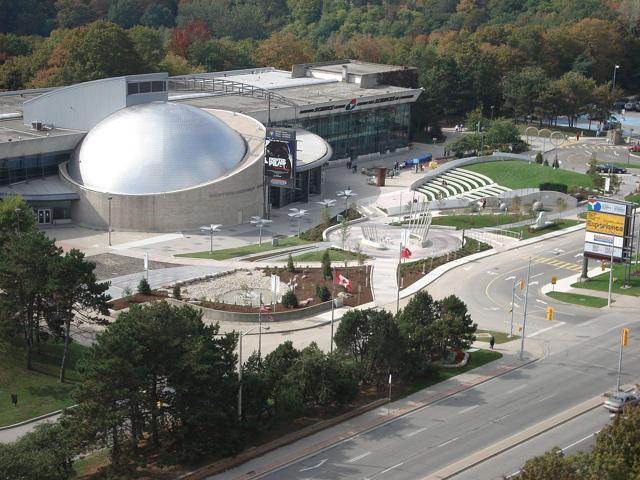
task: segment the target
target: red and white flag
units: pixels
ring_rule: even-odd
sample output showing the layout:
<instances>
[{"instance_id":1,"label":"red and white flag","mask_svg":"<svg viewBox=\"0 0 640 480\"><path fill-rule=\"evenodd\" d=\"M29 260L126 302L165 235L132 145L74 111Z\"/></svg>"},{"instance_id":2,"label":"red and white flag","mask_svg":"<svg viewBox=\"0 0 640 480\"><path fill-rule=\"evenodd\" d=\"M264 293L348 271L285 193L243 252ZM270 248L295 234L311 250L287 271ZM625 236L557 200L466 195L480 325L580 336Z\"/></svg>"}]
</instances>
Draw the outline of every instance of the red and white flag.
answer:
<instances>
[{"instance_id":1,"label":"red and white flag","mask_svg":"<svg viewBox=\"0 0 640 480\"><path fill-rule=\"evenodd\" d=\"M337 285L343 286L345 289L350 290L352 289L352 285L351 281L342 275L338 272L335 272L334 277L334 283Z\"/></svg>"},{"instance_id":2,"label":"red and white flag","mask_svg":"<svg viewBox=\"0 0 640 480\"><path fill-rule=\"evenodd\" d=\"M270 306L263 304L261 304L260 307L260 312L265 313L269 312L270 310Z\"/></svg>"},{"instance_id":3,"label":"red and white flag","mask_svg":"<svg viewBox=\"0 0 640 480\"><path fill-rule=\"evenodd\" d=\"M403 247L400 254L401 258L410 258L412 254L412 253L407 247Z\"/></svg>"}]
</instances>

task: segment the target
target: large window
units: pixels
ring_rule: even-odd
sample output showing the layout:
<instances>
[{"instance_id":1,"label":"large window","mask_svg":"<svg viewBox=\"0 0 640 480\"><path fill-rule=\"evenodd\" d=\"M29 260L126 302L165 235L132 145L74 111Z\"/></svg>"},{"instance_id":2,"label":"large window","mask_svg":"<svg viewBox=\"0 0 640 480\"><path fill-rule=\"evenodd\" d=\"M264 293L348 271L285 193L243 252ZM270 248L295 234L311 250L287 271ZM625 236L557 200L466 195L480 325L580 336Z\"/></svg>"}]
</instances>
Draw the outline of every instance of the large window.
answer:
<instances>
[{"instance_id":1,"label":"large window","mask_svg":"<svg viewBox=\"0 0 640 480\"><path fill-rule=\"evenodd\" d=\"M0 185L4 185L26 180L31 178L35 178L57 174L59 164L69 159L70 153L52 153L6 159L0 159Z\"/></svg>"},{"instance_id":2,"label":"large window","mask_svg":"<svg viewBox=\"0 0 640 480\"><path fill-rule=\"evenodd\" d=\"M152 92L162 92L166 91L166 81L147 81L145 82L131 82L127 83L127 95L131 95L147 93Z\"/></svg>"},{"instance_id":3,"label":"large window","mask_svg":"<svg viewBox=\"0 0 640 480\"><path fill-rule=\"evenodd\" d=\"M384 151L406 146L409 140L410 109L411 105L407 103L377 109L365 110L319 117L299 119L296 126L317 134L325 139L331 146L333 150L333 158L340 158ZM281 123L290 125L291 121Z\"/></svg>"}]
</instances>

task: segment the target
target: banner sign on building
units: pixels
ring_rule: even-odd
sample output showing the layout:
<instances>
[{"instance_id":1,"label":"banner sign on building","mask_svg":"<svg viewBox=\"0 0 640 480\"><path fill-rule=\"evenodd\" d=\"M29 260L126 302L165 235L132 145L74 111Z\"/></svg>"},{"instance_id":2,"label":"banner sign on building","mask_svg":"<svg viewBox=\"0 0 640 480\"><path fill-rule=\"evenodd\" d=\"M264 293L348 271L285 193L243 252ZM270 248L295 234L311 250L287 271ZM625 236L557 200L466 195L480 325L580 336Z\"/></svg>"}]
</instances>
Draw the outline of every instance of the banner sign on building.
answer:
<instances>
[{"instance_id":1,"label":"banner sign on building","mask_svg":"<svg viewBox=\"0 0 640 480\"><path fill-rule=\"evenodd\" d=\"M627 259L630 253L631 235L632 206L630 204L593 198L588 201L587 208L587 221L586 225L584 255L591 258L604 259L611 259L613 254L613 260L619 262Z\"/></svg>"},{"instance_id":2,"label":"banner sign on building","mask_svg":"<svg viewBox=\"0 0 640 480\"><path fill-rule=\"evenodd\" d=\"M287 188L294 188L295 178L296 156L296 132L292 129L268 127L266 130L264 164L264 174L269 180L271 186Z\"/></svg>"}]
</instances>

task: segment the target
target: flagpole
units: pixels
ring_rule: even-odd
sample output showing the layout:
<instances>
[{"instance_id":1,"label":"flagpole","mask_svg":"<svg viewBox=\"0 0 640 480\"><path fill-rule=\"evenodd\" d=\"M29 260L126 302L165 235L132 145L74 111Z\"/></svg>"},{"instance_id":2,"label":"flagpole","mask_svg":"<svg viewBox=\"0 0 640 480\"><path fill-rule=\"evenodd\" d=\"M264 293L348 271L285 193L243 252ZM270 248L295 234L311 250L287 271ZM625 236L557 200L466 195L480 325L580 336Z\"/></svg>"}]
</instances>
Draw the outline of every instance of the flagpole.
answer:
<instances>
[{"instance_id":1,"label":"flagpole","mask_svg":"<svg viewBox=\"0 0 640 480\"><path fill-rule=\"evenodd\" d=\"M402 242L402 233L401 235L399 253L399 257L396 276L397 284L397 295L396 310L397 314L399 312L400 292L400 269L401 263L402 247L403 249Z\"/></svg>"},{"instance_id":2,"label":"flagpole","mask_svg":"<svg viewBox=\"0 0 640 480\"><path fill-rule=\"evenodd\" d=\"M335 285L336 281L335 274L335 267L332 267L333 272L332 279L332 290L331 321L331 325L330 348L330 353L334 352L333 351L333 347L334 325L334 321L335 299Z\"/></svg>"},{"instance_id":3,"label":"flagpole","mask_svg":"<svg viewBox=\"0 0 640 480\"><path fill-rule=\"evenodd\" d=\"M261 340L262 322L261 318L262 306L262 293L260 293L259 298L259 314L258 318L259 322L259 343L258 348L259 362L261 362Z\"/></svg>"}]
</instances>

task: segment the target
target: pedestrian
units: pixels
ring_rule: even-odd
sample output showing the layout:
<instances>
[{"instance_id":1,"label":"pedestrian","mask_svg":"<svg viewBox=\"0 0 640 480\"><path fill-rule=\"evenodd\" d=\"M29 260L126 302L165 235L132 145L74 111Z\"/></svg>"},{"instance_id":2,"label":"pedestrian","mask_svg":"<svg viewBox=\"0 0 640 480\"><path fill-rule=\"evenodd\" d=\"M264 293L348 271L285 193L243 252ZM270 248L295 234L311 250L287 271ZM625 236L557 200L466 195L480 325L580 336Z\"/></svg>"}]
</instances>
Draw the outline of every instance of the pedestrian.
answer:
<instances>
[{"instance_id":1,"label":"pedestrian","mask_svg":"<svg viewBox=\"0 0 640 480\"><path fill-rule=\"evenodd\" d=\"M347 159L347 164L346 164L348 169L351 169L351 163L352 163L350 159L348 161Z\"/></svg>"},{"instance_id":2,"label":"pedestrian","mask_svg":"<svg viewBox=\"0 0 640 480\"><path fill-rule=\"evenodd\" d=\"M495 339L493 335L491 335L489 343L490 347L490 349L494 350L495 340Z\"/></svg>"},{"instance_id":3,"label":"pedestrian","mask_svg":"<svg viewBox=\"0 0 640 480\"><path fill-rule=\"evenodd\" d=\"M418 164L415 164L415 173L419 173L418 172L419 167Z\"/></svg>"},{"instance_id":4,"label":"pedestrian","mask_svg":"<svg viewBox=\"0 0 640 480\"><path fill-rule=\"evenodd\" d=\"M357 164L353 164L353 165L352 169L354 175L355 174L357 173Z\"/></svg>"},{"instance_id":5,"label":"pedestrian","mask_svg":"<svg viewBox=\"0 0 640 480\"><path fill-rule=\"evenodd\" d=\"M459 132L459 127L456 123L455 130L455 132Z\"/></svg>"},{"instance_id":6,"label":"pedestrian","mask_svg":"<svg viewBox=\"0 0 640 480\"><path fill-rule=\"evenodd\" d=\"M485 209L486 207L487 202L486 198L482 200L482 209Z\"/></svg>"}]
</instances>

